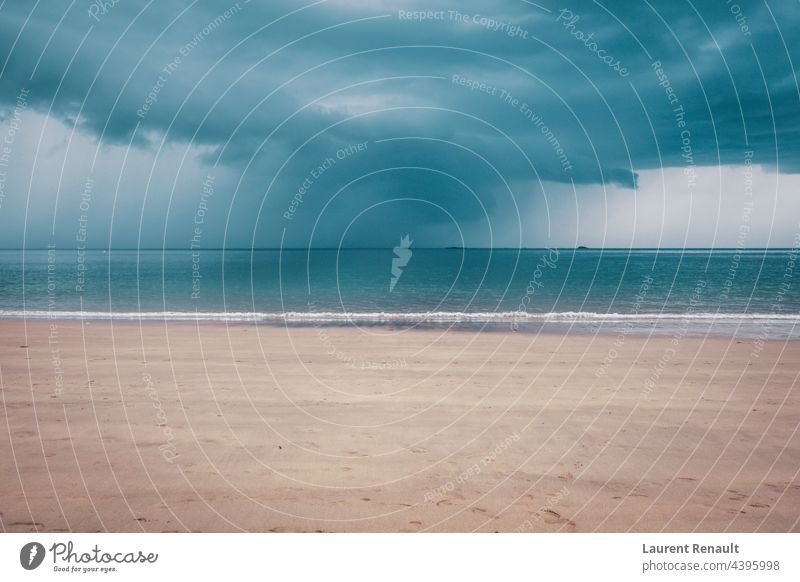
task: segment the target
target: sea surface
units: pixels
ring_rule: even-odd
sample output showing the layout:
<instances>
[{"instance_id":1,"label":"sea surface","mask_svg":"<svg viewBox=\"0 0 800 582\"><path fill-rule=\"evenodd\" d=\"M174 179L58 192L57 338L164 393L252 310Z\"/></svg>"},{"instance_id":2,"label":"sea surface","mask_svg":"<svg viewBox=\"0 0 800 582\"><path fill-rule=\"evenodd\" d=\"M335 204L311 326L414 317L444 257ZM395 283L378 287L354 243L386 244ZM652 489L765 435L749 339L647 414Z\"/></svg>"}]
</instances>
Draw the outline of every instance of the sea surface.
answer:
<instances>
[{"instance_id":1,"label":"sea surface","mask_svg":"<svg viewBox=\"0 0 800 582\"><path fill-rule=\"evenodd\" d=\"M376 325L479 326L489 330L530 330L625 331L682 335L716 333L765 338L792 338L800 336L800 277L797 249L708 250L468 249L415 249L402 249L164 250L90 250L59 249L0 251L0 318L104 319L125 320L212 320L287 325Z\"/></svg>"}]
</instances>

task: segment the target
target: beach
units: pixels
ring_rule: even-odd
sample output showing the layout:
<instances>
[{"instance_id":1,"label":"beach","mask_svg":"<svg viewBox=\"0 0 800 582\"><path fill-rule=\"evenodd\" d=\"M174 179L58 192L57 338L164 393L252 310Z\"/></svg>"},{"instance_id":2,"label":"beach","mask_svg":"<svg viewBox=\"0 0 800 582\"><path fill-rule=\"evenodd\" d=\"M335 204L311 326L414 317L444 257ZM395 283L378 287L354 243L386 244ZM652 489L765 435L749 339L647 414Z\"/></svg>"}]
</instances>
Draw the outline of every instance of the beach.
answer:
<instances>
[{"instance_id":1,"label":"beach","mask_svg":"<svg viewBox=\"0 0 800 582\"><path fill-rule=\"evenodd\" d=\"M523 532L800 531L800 400L797 396L800 342L672 335L559 333L332 326L289 327L215 323L4 320L0 324L0 524L6 532L182 531L331 532Z\"/></svg>"}]
</instances>

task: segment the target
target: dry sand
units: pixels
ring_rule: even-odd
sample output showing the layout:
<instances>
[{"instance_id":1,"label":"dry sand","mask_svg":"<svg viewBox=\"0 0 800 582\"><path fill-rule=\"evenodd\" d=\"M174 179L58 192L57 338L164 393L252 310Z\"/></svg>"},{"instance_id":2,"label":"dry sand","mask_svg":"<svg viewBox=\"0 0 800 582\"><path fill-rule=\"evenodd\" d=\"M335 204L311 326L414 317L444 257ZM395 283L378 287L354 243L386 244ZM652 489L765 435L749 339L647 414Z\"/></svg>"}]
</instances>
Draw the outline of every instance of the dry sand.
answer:
<instances>
[{"instance_id":1,"label":"dry sand","mask_svg":"<svg viewBox=\"0 0 800 582\"><path fill-rule=\"evenodd\" d=\"M800 342L757 342L741 339L661 338L458 331L267 327L177 323L132 324L0 321L0 525L4 531L453 531L800 531L800 458L798 378Z\"/></svg>"}]
</instances>

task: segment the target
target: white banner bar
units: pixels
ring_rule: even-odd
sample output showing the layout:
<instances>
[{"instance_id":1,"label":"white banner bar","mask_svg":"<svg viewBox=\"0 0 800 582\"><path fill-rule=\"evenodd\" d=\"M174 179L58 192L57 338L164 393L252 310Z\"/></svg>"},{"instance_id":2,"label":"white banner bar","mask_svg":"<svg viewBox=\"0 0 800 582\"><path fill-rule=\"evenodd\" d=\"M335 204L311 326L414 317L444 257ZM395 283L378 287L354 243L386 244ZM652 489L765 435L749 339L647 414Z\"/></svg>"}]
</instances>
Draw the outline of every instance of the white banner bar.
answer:
<instances>
[{"instance_id":1,"label":"white banner bar","mask_svg":"<svg viewBox=\"0 0 800 582\"><path fill-rule=\"evenodd\" d=\"M344 580L351 582L442 580L474 581L497 580L663 580L724 581L737 580L800 581L800 537L796 534L593 534L210 534L0 534L0 580L183 580L188 575L204 580Z\"/></svg>"}]
</instances>

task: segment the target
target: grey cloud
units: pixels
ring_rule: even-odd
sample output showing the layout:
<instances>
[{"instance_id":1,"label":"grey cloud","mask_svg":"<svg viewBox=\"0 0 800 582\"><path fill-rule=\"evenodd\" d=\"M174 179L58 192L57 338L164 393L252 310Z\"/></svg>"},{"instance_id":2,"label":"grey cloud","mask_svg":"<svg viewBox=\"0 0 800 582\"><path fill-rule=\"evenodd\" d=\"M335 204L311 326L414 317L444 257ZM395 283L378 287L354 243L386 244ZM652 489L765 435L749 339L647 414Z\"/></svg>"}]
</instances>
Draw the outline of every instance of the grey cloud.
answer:
<instances>
[{"instance_id":1,"label":"grey cloud","mask_svg":"<svg viewBox=\"0 0 800 582\"><path fill-rule=\"evenodd\" d=\"M655 168L742 163L744 150L754 150L757 164L776 165L781 172L800 172L800 97L793 64L800 61L796 42L800 13L784 3L739 2L739 21L727 3L575 1L566 5L544 2L545 11L522 1L508 0L490 7L480 2L326 2L303 9L297 2L119 2L94 19L87 14L90 2L79 2L65 15L65 4L49 0L32 7L26 2L7 2L0 11L0 104L9 109L23 86L30 90L30 108L76 128L104 148L132 145L143 152L191 146L189 155L229 176L221 222L229 217L242 226L232 230L238 244L257 231L260 244L275 245L284 227L298 245L308 236L327 196L358 177L394 166L423 166L454 174L477 193L479 203L465 205L461 186L419 171L387 172L356 182L347 196L329 206L327 230L333 234L368 205L401 196L418 196L444 208L464 223L481 223L484 209L495 216L514 214L518 206L537 205L544 183L606 184L635 188L638 172ZM315 195L304 202L304 212L287 227L280 217L313 167L347 144L369 141L368 153L351 157L315 182ZM359 234L366 245L381 242L386 222L440 224L446 215L410 207L389 217L376 212L377 227ZM421 22L398 19L398 10L443 11L444 19ZM195 191L176 192L176 207L191 210ZM487 85L492 91L473 90L452 81L454 75ZM504 194L505 184L479 157L489 161L512 187L515 200ZM598 51L627 70L623 77L601 60ZM449 9L468 15L467 22L450 20ZM659 61L665 77L658 78L652 62ZM556 19L566 7L572 16ZM276 174L294 150L296 155Z\"/></svg>"}]
</instances>

